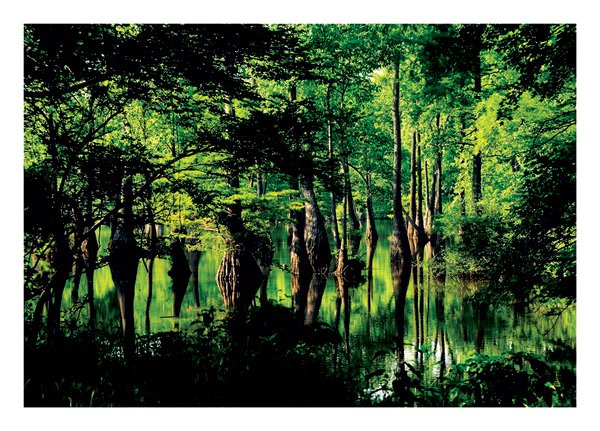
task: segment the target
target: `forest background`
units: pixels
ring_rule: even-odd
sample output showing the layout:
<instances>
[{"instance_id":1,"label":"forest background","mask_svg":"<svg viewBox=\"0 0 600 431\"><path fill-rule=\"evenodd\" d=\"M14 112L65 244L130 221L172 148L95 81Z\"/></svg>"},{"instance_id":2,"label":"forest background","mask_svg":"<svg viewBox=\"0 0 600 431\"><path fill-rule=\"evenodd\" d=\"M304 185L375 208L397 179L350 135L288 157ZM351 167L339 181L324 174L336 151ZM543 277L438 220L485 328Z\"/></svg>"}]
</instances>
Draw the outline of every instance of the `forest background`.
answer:
<instances>
[{"instance_id":1,"label":"forest background","mask_svg":"<svg viewBox=\"0 0 600 431\"><path fill-rule=\"evenodd\" d=\"M22 23L27 22L47 22L49 17L55 22L180 22L184 19L189 22L436 22L578 22L578 28L578 170L577 174L578 190L578 295L580 306L578 312L578 354L580 403L577 412L557 414L545 411L534 416L533 420L541 421L553 428L574 420L583 422L585 413L597 398L597 378L591 365L598 349L592 340L598 323L593 316L593 305L597 299L591 270L594 264L594 244L597 240L594 230L595 194L597 179L594 173L594 162L598 155L593 145L594 102L597 98L596 86L593 82L596 65L593 13L577 3L544 2L543 10L533 6L526 7L519 2L503 2L500 10L490 8L484 12L473 7L478 2L453 2L452 6L439 4L426 7L428 16L405 5L400 6L391 2L362 4L352 7L334 4L327 6L314 1L283 9L270 5L265 10L278 11L274 16L265 16L264 8L257 7L257 2L241 7L233 2L216 13L210 8L199 11L197 5L192 15L185 12L186 4L175 7L175 2L170 2L168 10L160 6L146 16L135 15L141 11L137 5L126 6L109 0L97 8L79 9L68 7L76 2L66 2L65 8L47 5L22 5L18 18L4 27L2 36L3 46L11 46L9 76L2 79L2 94L11 95L2 101L4 129L9 131L4 141L6 154L2 159L3 191L9 198L3 212L3 227L13 226L8 230L10 238L2 247L3 270L8 274L5 278L6 305L2 315L2 326L5 330L6 351L14 351L14 357L2 367L2 381L8 382L2 392L2 405L18 407L22 398L18 395L22 390L21 373L14 371L22 368L22 310L16 304L22 304L20 286L22 282L21 257L16 251L22 248L22 143L22 126L22 108L22 88L22 49ZM359 418L350 412L343 418L358 426L371 416L362 412ZM398 420L398 411L377 412L378 421ZM69 414L65 422L65 428L78 423L83 412L77 411ZM418 418L423 412L403 412L403 418ZM160 427L157 416L150 412L145 419ZM261 413L244 411L245 420ZM518 413L519 417L529 422L533 419L525 413ZM488 418L491 430L499 423ZM14 419L21 418L26 413L17 413ZM110 15L109 11L118 11L118 15ZM444 412L444 416L455 416L449 412ZM311 15L318 10L320 16Z\"/></svg>"}]
</instances>

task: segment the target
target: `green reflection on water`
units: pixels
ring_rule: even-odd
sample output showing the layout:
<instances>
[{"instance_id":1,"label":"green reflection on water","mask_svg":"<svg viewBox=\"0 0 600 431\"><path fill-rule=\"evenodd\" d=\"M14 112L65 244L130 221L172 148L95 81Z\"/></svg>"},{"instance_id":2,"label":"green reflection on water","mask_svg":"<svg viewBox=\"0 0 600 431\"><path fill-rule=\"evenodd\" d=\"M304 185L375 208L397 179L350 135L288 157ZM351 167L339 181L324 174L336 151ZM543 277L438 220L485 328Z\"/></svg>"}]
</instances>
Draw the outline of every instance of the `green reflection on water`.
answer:
<instances>
[{"instance_id":1,"label":"green reflection on water","mask_svg":"<svg viewBox=\"0 0 600 431\"><path fill-rule=\"evenodd\" d=\"M466 295L475 288L450 279L444 284L429 280L426 273L423 284L417 283L416 290L412 277L408 289L404 314L404 356L407 362L437 364L433 369L434 374L447 365L463 361L471 351L494 355L512 350L544 353L555 340L574 348L576 335L575 312L572 308L557 318L545 316L541 313L518 314L512 307L491 307L486 310L479 310L465 300ZM378 228L380 239L373 258L372 275L372 293L369 299L367 282L350 291L350 302L340 307L340 315L336 317L338 294L333 276L329 277L323 296L318 320L334 325L337 321L341 336L346 336L344 325L345 307L350 309L348 334L351 357L355 360L372 362L372 366L395 367L391 354L375 355L382 349L392 349L396 328L394 313L395 305L390 265L389 241L391 222L379 221ZM169 331L174 328L172 280L167 274L170 267L169 260L156 259L154 266L154 283L150 313L150 332ZM94 291L98 325L108 329L118 330L119 320L116 294L108 266L97 270L94 275ZM208 250L202 252L199 264L199 288L201 308L213 307L223 310L223 303L215 278L222 255L219 251ZM269 299L291 308L292 303L289 273L278 267L273 267L267 289ZM136 329L137 333L146 333L145 314L148 276L146 266L140 261L136 285L135 309ZM274 229L273 238L276 248L274 258L279 264L289 264L286 227L282 226ZM181 310L180 327L184 331L197 315L190 279ZM108 228L99 232L100 253L106 253L108 242ZM63 298L63 308L67 309L72 305L70 280ZM80 315L81 323L88 321L85 308ZM358 253L365 259L366 251L363 242ZM85 274L80 283L80 293L85 292Z\"/></svg>"}]
</instances>

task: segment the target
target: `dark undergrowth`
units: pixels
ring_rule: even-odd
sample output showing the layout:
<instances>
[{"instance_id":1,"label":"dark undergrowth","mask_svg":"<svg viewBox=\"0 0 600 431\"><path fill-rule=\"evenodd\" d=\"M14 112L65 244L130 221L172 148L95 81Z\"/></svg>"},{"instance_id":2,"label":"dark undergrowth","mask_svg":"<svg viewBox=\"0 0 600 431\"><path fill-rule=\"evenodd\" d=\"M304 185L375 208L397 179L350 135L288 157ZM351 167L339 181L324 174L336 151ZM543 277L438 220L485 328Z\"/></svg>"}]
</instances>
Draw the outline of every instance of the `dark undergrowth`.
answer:
<instances>
[{"instance_id":1,"label":"dark undergrowth","mask_svg":"<svg viewBox=\"0 0 600 431\"><path fill-rule=\"evenodd\" d=\"M127 361L123 357L121 337L116 333L76 331L51 343L25 344L25 406L260 406L264 407L293 406L575 406L575 350L558 344L543 357L522 352L512 352L499 356L488 356L474 353L462 363L450 366L440 378L426 377L426 373L403 362L393 369L370 369L374 364L365 363L343 366L343 349L338 331L323 323L308 328L287 309L276 304L252 309L244 314L231 314L222 319L215 319L215 310L207 310L184 332L165 332L136 338L136 357Z\"/></svg>"},{"instance_id":2,"label":"dark undergrowth","mask_svg":"<svg viewBox=\"0 0 600 431\"><path fill-rule=\"evenodd\" d=\"M353 404L353 395L346 382L329 371L329 364L339 339L337 332L326 326L307 328L297 321L289 310L276 306L251 309L247 315L231 315L222 320L214 319L214 311L208 311L186 332L167 332L138 337L136 341L136 357L129 361L124 361L119 334L81 332L57 341L51 347L43 345L25 347L25 406L340 406Z\"/></svg>"}]
</instances>

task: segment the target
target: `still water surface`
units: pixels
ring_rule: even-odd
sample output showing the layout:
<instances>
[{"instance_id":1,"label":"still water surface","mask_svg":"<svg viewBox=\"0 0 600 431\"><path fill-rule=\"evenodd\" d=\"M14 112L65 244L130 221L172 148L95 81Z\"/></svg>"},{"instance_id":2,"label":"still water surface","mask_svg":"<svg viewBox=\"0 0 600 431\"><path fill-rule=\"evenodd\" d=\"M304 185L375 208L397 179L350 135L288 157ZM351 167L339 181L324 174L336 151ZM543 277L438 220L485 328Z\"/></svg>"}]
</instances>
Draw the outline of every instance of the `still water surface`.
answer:
<instances>
[{"instance_id":1,"label":"still water surface","mask_svg":"<svg viewBox=\"0 0 600 431\"><path fill-rule=\"evenodd\" d=\"M575 347L575 310L568 310L558 317L549 317L540 312L518 313L511 307L490 307L486 309L477 309L465 299L477 287L449 279L444 283L431 281L425 272L423 283L415 283L412 277L408 289L404 311L404 357L407 362L415 364L429 362L433 375L451 364L463 362L471 351L494 355L513 350L543 353L556 342ZM391 349L396 334L395 303L390 264L389 238L391 233L391 222L380 221L377 226L380 238L373 257L371 290L366 282L350 290L349 301L340 301L333 276L329 276L318 312L318 320L337 327L344 340L346 355L361 363L375 361L381 366L393 361L391 356L377 353ZM150 332L169 331L174 329L172 280L167 273L171 265L167 259L155 259L153 293L150 311ZM268 299L292 308L292 296L289 273L281 268L282 264L289 264L285 225L274 229L275 261L268 282L267 291ZM94 273L94 291L98 325L106 329L118 330L119 319L116 295L109 268L104 266ZM205 250L200 256L198 281L201 308L223 309L223 302L215 278L223 253L216 250ZM135 309L136 331L141 334L146 333L145 316L148 274L144 263L140 261L136 285ZM180 330L185 330L192 322L197 314L191 279L183 301L179 323ZM101 253L107 253L108 233L104 228L99 234ZM71 285L68 284L62 306L67 309L71 306ZM85 274L80 283L80 295L85 294ZM365 260L366 252L363 240L359 253ZM80 319L87 321L86 310L82 308Z\"/></svg>"}]
</instances>

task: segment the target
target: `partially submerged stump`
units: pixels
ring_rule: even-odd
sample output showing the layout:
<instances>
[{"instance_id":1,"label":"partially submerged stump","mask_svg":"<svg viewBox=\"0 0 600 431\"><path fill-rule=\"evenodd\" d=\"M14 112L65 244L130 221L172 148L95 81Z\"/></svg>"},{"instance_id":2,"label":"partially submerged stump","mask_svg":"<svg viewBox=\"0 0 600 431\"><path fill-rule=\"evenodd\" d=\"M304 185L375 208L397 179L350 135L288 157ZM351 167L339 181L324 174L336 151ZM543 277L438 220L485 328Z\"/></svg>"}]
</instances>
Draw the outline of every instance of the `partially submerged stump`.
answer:
<instances>
[{"instance_id":1,"label":"partially submerged stump","mask_svg":"<svg viewBox=\"0 0 600 431\"><path fill-rule=\"evenodd\" d=\"M262 271L250 251L244 247L238 245L237 247L231 248L225 252L217 273L216 281L224 300L225 306L229 308L245 308L249 306L254 298L264 278Z\"/></svg>"}]
</instances>

